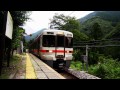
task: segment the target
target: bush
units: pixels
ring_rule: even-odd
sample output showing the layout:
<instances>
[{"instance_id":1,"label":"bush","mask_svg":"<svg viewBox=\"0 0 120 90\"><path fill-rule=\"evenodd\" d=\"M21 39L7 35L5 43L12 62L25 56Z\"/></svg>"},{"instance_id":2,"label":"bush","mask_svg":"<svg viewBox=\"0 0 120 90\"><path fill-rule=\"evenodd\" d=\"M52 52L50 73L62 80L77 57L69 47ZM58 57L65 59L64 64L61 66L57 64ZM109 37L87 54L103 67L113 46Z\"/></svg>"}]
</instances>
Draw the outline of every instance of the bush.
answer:
<instances>
[{"instance_id":1,"label":"bush","mask_svg":"<svg viewBox=\"0 0 120 90\"><path fill-rule=\"evenodd\" d=\"M103 56L100 56L99 59L99 64L95 65L92 65L90 66L88 71L89 73L99 77L103 79L120 79L120 62L118 60L114 60L111 58L107 58Z\"/></svg>"},{"instance_id":2,"label":"bush","mask_svg":"<svg viewBox=\"0 0 120 90\"><path fill-rule=\"evenodd\" d=\"M82 70L82 63L79 61L73 61L72 60L71 65L70 67L73 69L80 70Z\"/></svg>"},{"instance_id":3,"label":"bush","mask_svg":"<svg viewBox=\"0 0 120 90\"><path fill-rule=\"evenodd\" d=\"M88 57L89 59L89 64L97 64L98 60L98 53L93 52L89 52L88 56L89 55Z\"/></svg>"},{"instance_id":4,"label":"bush","mask_svg":"<svg viewBox=\"0 0 120 90\"><path fill-rule=\"evenodd\" d=\"M73 56L73 60L78 61L80 60L81 53L80 49L75 49L77 50L74 50Z\"/></svg>"}]
</instances>

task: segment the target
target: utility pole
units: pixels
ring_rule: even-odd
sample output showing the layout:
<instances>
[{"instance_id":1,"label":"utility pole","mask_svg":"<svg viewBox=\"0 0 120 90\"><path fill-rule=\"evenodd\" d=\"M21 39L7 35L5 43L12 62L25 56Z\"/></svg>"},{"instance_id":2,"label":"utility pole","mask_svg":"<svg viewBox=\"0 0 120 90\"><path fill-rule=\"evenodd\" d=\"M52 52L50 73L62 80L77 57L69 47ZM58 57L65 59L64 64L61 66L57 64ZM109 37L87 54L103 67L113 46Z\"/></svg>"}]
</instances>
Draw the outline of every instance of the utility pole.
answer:
<instances>
[{"instance_id":1,"label":"utility pole","mask_svg":"<svg viewBox=\"0 0 120 90\"><path fill-rule=\"evenodd\" d=\"M86 68L88 72L88 45L86 45Z\"/></svg>"},{"instance_id":2,"label":"utility pole","mask_svg":"<svg viewBox=\"0 0 120 90\"><path fill-rule=\"evenodd\" d=\"M88 58L88 45L86 45L86 55Z\"/></svg>"}]
</instances>

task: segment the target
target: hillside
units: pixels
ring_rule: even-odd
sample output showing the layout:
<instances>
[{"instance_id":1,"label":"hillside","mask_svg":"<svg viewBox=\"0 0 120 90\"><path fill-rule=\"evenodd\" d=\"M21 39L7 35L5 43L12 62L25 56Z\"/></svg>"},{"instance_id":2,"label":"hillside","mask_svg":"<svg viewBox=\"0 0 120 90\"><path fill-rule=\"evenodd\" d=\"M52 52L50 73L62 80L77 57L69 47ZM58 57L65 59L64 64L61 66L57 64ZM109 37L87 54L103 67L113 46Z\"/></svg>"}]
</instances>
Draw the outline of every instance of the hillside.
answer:
<instances>
[{"instance_id":1,"label":"hillside","mask_svg":"<svg viewBox=\"0 0 120 90\"><path fill-rule=\"evenodd\" d=\"M120 21L120 11L96 11L92 13L91 13L84 17L80 19L79 20L82 25L81 32L82 32L88 35L89 36L90 36L90 32L94 23L98 23L100 25L102 33L103 33L103 38L108 38L106 37L113 38L113 35L117 35L117 39L119 35L120 37L120 31L116 29L115 28ZM114 37L115 39L115 36Z\"/></svg>"},{"instance_id":2,"label":"hillside","mask_svg":"<svg viewBox=\"0 0 120 90\"><path fill-rule=\"evenodd\" d=\"M88 35L89 37L90 31L91 30L94 23L98 23L99 24L104 35L104 36L109 32L113 30L115 28L112 26L112 22L108 21L105 20L100 18L101 17L96 17L92 18L88 20L82 24L82 28L81 32L82 32Z\"/></svg>"},{"instance_id":3,"label":"hillside","mask_svg":"<svg viewBox=\"0 0 120 90\"><path fill-rule=\"evenodd\" d=\"M27 35L25 38L25 39L27 42L36 38L41 32L42 31L46 29L46 28L39 30L36 32L32 34L32 36Z\"/></svg>"},{"instance_id":4,"label":"hillside","mask_svg":"<svg viewBox=\"0 0 120 90\"><path fill-rule=\"evenodd\" d=\"M93 18L94 17L100 17L105 20L115 22L119 22L120 20L120 11L96 11L94 12L93 12L82 18L78 19L81 23L83 23L89 19Z\"/></svg>"}]
</instances>

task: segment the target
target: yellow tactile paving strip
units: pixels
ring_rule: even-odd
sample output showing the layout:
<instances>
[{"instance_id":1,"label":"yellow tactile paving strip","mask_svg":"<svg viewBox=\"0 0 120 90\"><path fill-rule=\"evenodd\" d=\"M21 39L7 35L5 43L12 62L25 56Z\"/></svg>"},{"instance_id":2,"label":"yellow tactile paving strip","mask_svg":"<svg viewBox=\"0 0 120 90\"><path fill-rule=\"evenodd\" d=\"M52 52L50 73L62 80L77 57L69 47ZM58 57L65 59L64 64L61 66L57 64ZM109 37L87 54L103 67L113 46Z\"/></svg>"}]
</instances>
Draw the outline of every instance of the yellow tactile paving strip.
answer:
<instances>
[{"instance_id":1,"label":"yellow tactile paving strip","mask_svg":"<svg viewBox=\"0 0 120 90\"><path fill-rule=\"evenodd\" d=\"M36 79L37 78L33 67L32 63L28 54L27 52L26 54L27 57L26 62L26 79Z\"/></svg>"}]
</instances>

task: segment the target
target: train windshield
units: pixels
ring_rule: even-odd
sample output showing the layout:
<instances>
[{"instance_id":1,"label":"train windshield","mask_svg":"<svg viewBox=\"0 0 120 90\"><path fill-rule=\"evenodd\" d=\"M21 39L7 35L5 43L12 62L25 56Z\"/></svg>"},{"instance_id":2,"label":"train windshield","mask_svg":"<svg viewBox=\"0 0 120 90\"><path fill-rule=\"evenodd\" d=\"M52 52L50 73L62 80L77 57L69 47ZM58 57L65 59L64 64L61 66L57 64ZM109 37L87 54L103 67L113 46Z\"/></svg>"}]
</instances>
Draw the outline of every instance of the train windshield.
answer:
<instances>
[{"instance_id":1,"label":"train windshield","mask_svg":"<svg viewBox=\"0 0 120 90\"><path fill-rule=\"evenodd\" d=\"M55 47L55 36L53 35L43 35L43 47Z\"/></svg>"},{"instance_id":2,"label":"train windshield","mask_svg":"<svg viewBox=\"0 0 120 90\"><path fill-rule=\"evenodd\" d=\"M58 36L50 35L43 35L43 47L56 47L54 46L60 47L64 47L64 42L65 44L66 49L67 48L72 48L73 46L73 38L71 37L65 37L64 39L64 36L62 36L56 35ZM55 37L57 39L56 44L55 46ZM65 39L65 42L64 41Z\"/></svg>"},{"instance_id":3,"label":"train windshield","mask_svg":"<svg viewBox=\"0 0 120 90\"><path fill-rule=\"evenodd\" d=\"M68 48L72 48L73 46L73 38L71 37L66 37L65 41L66 39L65 43L65 47Z\"/></svg>"},{"instance_id":4,"label":"train windshield","mask_svg":"<svg viewBox=\"0 0 120 90\"><path fill-rule=\"evenodd\" d=\"M57 39L57 47L64 47L64 36L59 36L58 34Z\"/></svg>"}]
</instances>

